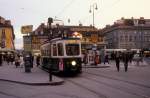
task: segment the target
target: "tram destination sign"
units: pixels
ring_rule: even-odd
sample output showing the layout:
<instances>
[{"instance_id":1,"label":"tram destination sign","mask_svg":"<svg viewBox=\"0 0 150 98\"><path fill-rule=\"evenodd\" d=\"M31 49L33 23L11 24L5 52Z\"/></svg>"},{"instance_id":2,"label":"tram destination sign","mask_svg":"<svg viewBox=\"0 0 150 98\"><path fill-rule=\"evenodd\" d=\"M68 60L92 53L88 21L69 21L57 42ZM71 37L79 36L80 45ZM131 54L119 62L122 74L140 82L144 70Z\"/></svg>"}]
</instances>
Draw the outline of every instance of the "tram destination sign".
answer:
<instances>
[{"instance_id":1,"label":"tram destination sign","mask_svg":"<svg viewBox=\"0 0 150 98\"><path fill-rule=\"evenodd\" d=\"M67 40L67 44L78 43L81 41L79 40Z\"/></svg>"}]
</instances>

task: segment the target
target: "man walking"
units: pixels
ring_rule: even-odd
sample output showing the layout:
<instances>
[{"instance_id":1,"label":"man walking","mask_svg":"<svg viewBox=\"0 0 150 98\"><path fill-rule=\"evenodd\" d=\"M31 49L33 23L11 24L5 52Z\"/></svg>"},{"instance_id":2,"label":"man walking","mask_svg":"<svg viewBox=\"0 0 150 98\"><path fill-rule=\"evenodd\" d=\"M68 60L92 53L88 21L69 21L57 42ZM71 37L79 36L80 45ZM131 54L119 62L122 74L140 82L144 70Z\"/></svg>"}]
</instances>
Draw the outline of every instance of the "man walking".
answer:
<instances>
[{"instance_id":1,"label":"man walking","mask_svg":"<svg viewBox=\"0 0 150 98\"><path fill-rule=\"evenodd\" d=\"M0 52L0 66L2 66L3 59L2 58L2 54Z\"/></svg>"},{"instance_id":2,"label":"man walking","mask_svg":"<svg viewBox=\"0 0 150 98\"><path fill-rule=\"evenodd\" d=\"M40 64L40 54L38 54L38 56L36 58L36 62L37 68Z\"/></svg>"},{"instance_id":3,"label":"man walking","mask_svg":"<svg viewBox=\"0 0 150 98\"><path fill-rule=\"evenodd\" d=\"M104 58L104 64L107 62L109 65L109 58L107 53Z\"/></svg>"},{"instance_id":4,"label":"man walking","mask_svg":"<svg viewBox=\"0 0 150 98\"><path fill-rule=\"evenodd\" d=\"M127 53L126 51L123 55L123 59L125 70L126 73L128 69L128 67L129 55L128 51Z\"/></svg>"},{"instance_id":5,"label":"man walking","mask_svg":"<svg viewBox=\"0 0 150 98\"><path fill-rule=\"evenodd\" d=\"M120 55L118 51L115 55L115 60L118 73L120 69Z\"/></svg>"}]
</instances>

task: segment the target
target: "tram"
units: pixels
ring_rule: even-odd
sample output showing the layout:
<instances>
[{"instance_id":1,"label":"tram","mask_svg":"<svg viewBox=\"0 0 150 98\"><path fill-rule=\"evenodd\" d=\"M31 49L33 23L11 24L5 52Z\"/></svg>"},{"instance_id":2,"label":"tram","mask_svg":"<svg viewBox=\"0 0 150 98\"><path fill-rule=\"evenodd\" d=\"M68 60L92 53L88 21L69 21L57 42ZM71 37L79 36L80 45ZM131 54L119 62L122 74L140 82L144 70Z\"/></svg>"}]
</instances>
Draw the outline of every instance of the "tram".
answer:
<instances>
[{"instance_id":1,"label":"tram","mask_svg":"<svg viewBox=\"0 0 150 98\"><path fill-rule=\"evenodd\" d=\"M53 39L49 42L46 43L41 46L41 62L42 68L47 69L51 68L52 72L55 73L81 73L82 71L82 63L81 58L82 60L81 53L81 42L79 38L56 38L54 39Z\"/></svg>"}]
</instances>

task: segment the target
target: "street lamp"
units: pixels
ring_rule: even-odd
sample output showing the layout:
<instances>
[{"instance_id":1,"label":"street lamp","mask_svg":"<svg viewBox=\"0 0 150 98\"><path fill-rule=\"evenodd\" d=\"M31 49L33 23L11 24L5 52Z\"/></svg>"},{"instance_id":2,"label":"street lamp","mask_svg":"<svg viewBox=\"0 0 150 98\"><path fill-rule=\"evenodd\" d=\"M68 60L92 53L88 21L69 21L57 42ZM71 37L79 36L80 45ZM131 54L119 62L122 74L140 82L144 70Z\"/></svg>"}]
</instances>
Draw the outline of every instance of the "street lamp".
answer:
<instances>
[{"instance_id":1,"label":"street lamp","mask_svg":"<svg viewBox=\"0 0 150 98\"><path fill-rule=\"evenodd\" d=\"M95 13L94 15L94 10L98 10L97 3L93 3L95 4L90 5L90 8L89 13L93 13L93 28L95 24L94 23L94 17Z\"/></svg>"},{"instance_id":2,"label":"street lamp","mask_svg":"<svg viewBox=\"0 0 150 98\"><path fill-rule=\"evenodd\" d=\"M48 18L48 25L49 37L49 43L52 37L52 30L51 25L53 22L53 18ZM52 81L52 65L49 65L49 81ZM48 47L51 48L51 47L52 46Z\"/></svg>"}]
</instances>

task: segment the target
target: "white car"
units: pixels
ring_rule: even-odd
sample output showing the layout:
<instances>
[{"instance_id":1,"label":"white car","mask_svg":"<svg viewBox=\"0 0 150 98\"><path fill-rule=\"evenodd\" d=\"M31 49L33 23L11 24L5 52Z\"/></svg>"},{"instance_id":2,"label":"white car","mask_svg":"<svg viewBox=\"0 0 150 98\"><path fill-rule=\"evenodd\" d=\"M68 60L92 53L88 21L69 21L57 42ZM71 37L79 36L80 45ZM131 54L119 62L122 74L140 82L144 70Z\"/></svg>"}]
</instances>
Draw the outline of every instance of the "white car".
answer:
<instances>
[{"instance_id":1,"label":"white car","mask_svg":"<svg viewBox=\"0 0 150 98\"><path fill-rule=\"evenodd\" d=\"M135 53L137 54L134 54L133 59L135 61L141 61L142 59L142 58L139 53Z\"/></svg>"}]
</instances>

